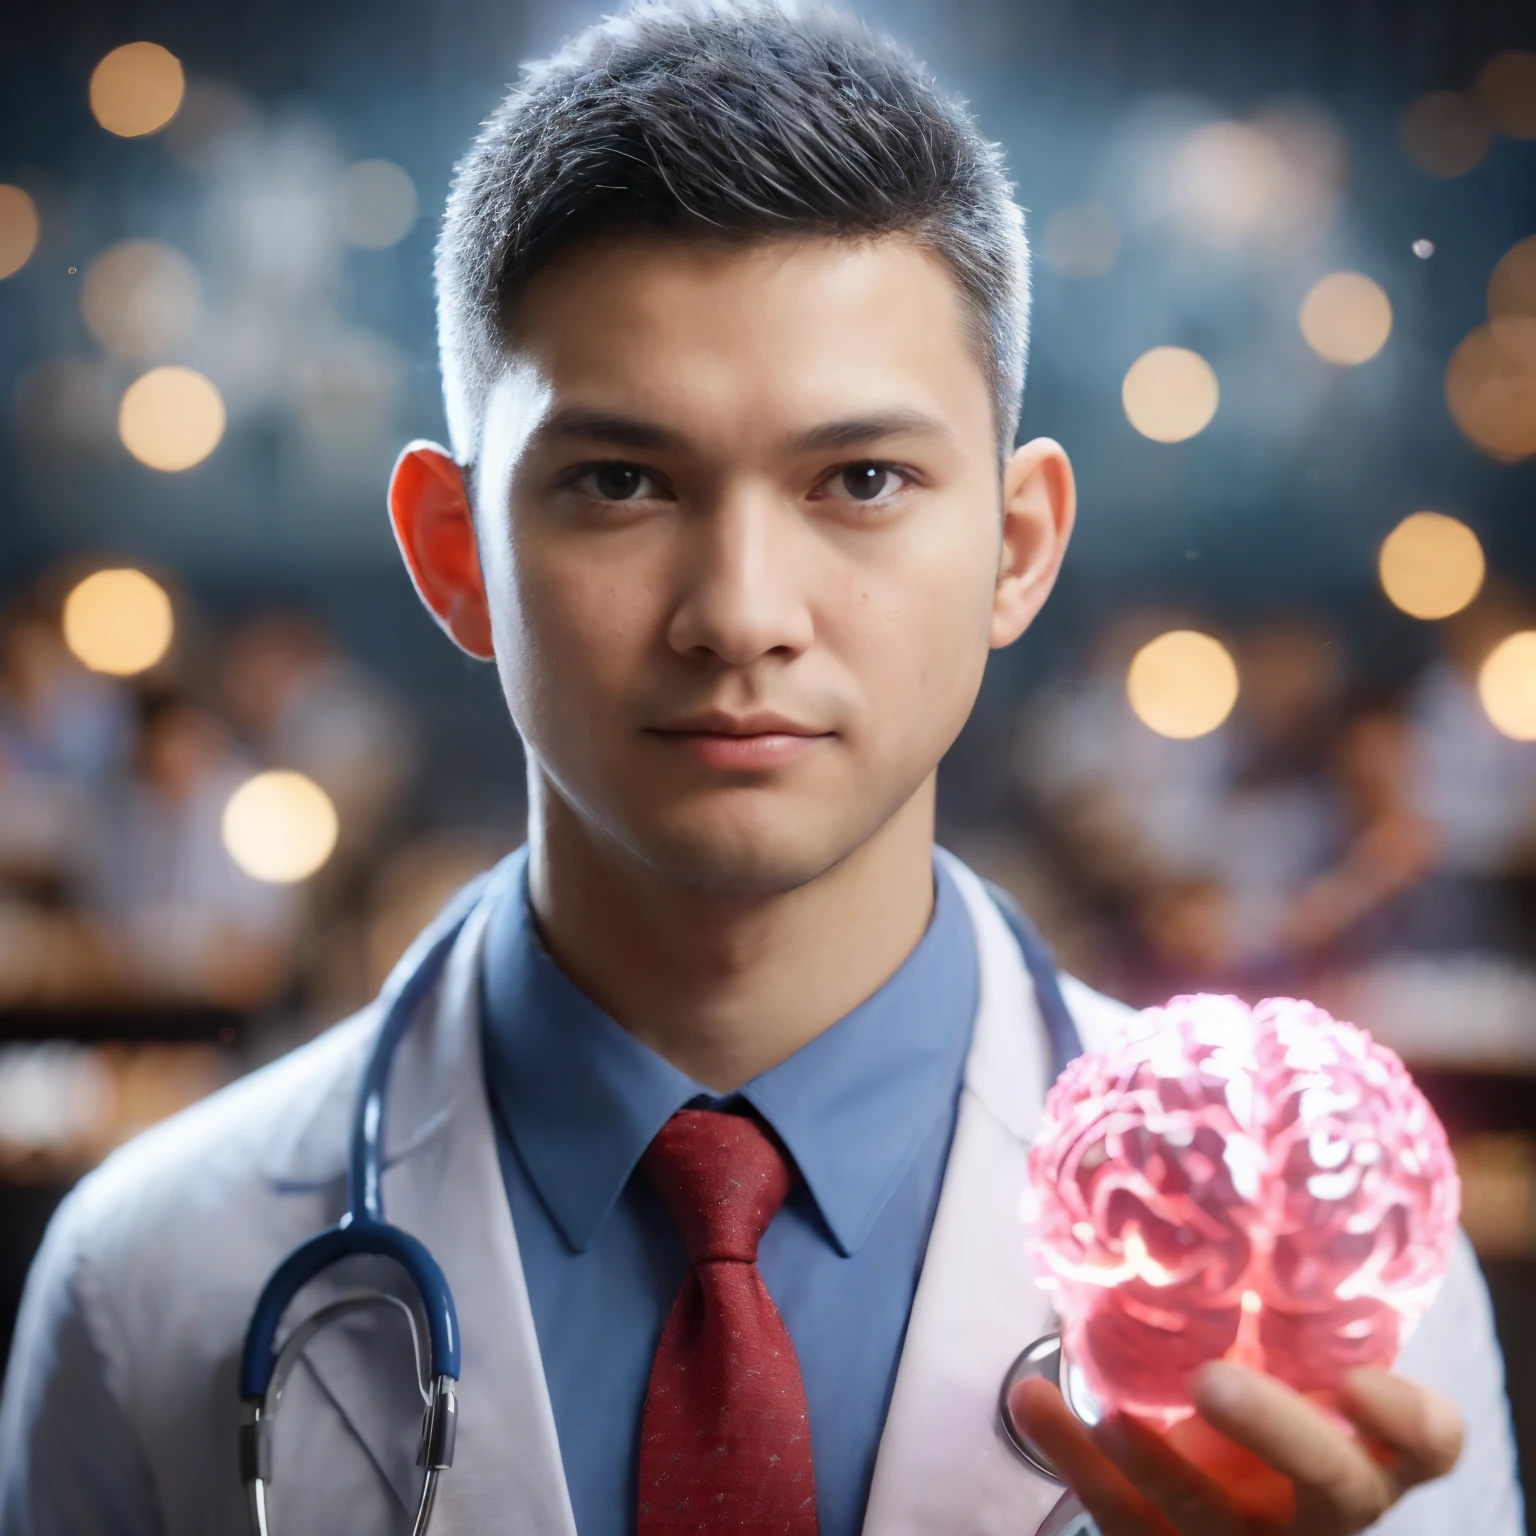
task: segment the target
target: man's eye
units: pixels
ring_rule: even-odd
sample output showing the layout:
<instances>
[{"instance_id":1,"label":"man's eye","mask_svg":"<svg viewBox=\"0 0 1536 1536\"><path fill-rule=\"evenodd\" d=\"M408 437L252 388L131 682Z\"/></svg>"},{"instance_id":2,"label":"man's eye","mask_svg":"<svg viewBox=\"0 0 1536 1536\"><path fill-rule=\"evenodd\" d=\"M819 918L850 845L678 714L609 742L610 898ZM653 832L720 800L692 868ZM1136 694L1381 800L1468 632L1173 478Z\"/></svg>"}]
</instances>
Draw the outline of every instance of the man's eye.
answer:
<instances>
[{"instance_id":1,"label":"man's eye","mask_svg":"<svg viewBox=\"0 0 1536 1536\"><path fill-rule=\"evenodd\" d=\"M598 500L620 502L650 497L657 493L657 486L653 477L644 469L636 465L614 462L597 465L583 472L575 482L577 487Z\"/></svg>"},{"instance_id":2,"label":"man's eye","mask_svg":"<svg viewBox=\"0 0 1536 1536\"><path fill-rule=\"evenodd\" d=\"M834 476L833 488L857 501L870 502L879 500L900 488L903 479L891 466L871 461L866 461L847 466Z\"/></svg>"}]
</instances>

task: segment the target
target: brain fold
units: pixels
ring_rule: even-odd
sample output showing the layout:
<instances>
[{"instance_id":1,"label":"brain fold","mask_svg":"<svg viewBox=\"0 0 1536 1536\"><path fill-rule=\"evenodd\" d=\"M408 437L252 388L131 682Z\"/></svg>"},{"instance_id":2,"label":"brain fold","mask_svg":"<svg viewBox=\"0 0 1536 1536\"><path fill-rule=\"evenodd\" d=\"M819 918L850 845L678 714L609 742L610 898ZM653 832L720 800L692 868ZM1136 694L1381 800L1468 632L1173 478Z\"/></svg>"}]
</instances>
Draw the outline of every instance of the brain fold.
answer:
<instances>
[{"instance_id":1,"label":"brain fold","mask_svg":"<svg viewBox=\"0 0 1536 1536\"><path fill-rule=\"evenodd\" d=\"M1026 1212L1043 1281L1054 1290L1068 1356L1099 1403L1170 1423L1190 1413L1189 1376L1202 1361L1221 1356L1268 1372L1304 1392L1327 1395L1345 1371L1364 1365L1390 1366L1409 1330L1431 1301L1447 1266L1459 1211L1459 1183L1441 1124L1395 1054L1308 1002L1271 998L1251 1009L1234 997L1186 996L1137 1015L1106 1050L1078 1057L1053 1087L1031 1156Z\"/></svg>"}]
</instances>

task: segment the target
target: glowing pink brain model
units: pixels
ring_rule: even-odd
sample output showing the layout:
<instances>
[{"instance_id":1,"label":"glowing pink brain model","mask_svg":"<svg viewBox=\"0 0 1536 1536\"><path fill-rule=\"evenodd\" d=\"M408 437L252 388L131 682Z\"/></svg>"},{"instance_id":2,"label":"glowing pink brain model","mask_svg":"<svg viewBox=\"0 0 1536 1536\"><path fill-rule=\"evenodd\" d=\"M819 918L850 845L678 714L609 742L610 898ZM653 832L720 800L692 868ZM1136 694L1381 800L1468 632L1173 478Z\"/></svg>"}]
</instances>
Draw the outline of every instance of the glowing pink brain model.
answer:
<instances>
[{"instance_id":1,"label":"glowing pink brain model","mask_svg":"<svg viewBox=\"0 0 1536 1536\"><path fill-rule=\"evenodd\" d=\"M1190 1414L1189 1375L1201 1362L1221 1356L1266 1371L1302 1392L1327 1394L1349 1368L1389 1365L1437 1289L1447 1265L1459 1211L1460 1186L1441 1124L1395 1053L1308 1002L1272 998L1251 1009L1235 998L1198 994L1138 1014L1105 1051L1083 1055L1069 1066L1047 1096L1044 1121L1030 1156L1029 1216L1044 1285L1054 1290L1068 1358L1099 1403L1170 1423Z\"/></svg>"}]
</instances>

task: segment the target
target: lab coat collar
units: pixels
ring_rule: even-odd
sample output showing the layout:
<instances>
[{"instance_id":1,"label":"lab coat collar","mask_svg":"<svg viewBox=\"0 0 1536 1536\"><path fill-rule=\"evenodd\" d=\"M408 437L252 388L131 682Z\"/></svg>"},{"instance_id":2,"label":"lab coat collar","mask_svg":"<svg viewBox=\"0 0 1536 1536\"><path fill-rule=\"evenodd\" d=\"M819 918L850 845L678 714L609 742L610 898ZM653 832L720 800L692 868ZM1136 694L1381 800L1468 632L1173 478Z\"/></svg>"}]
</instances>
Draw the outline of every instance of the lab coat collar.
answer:
<instances>
[{"instance_id":1,"label":"lab coat collar","mask_svg":"<svg viewBox=\"0 0 1536 1536\"><path fill-rule=\"evenodd\" d=\"M1021 1204L1027 1173L1028 1141L1037 1128L1050 1069L1047 1037L1018 947L979 879L955 859L945 856L974 924L980 960L980 997L955 1134L874 1473L864 1536L1022 1536L1036 1530L1062 1498L1062 1490L1019 1460L1001 1431L997 1405L1004 1373L1023 1347L1055 1325L1026 1248Z\"/></svg>"},{"instance_id":2,"label":"lab coat collar","mask_svg":"<svg viewBox=\"0 0 1536 1536\"><path fill-rule=\"evenodd\" d=\"M419 1142L385 1174L386 1208L398 1223L421 1238L442 1264L457 1301L463 1354L455 1466L442 1482L433 1531L474 1532L506 1529L512 1510L518 1530L530 1536L575 1536L575 1528L516 1238L506 1200L483 1078L478 981L489 901L481 902L450 956L437 999L434 1027L408 1033L393 1075L392 1111L401 1127L425 1127L444 1114L443 1131Z\"/></svg>"}]
</instances>

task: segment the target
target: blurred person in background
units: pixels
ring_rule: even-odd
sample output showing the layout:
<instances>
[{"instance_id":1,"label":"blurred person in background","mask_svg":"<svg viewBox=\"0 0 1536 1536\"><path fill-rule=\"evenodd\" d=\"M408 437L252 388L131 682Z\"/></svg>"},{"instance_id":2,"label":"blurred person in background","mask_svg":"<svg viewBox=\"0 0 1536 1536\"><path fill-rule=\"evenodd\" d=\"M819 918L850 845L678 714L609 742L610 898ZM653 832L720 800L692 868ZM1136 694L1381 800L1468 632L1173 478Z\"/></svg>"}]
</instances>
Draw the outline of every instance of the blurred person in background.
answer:
<instances>
[{"instance_id":1,"label":"blurred person in background","mask_svg":"<svg viewBox=\"0 0 1536 1536\"><path fill-rule=\"evenodd\" d=\"M455 1289L464 1342L456 1465L438 1495L445 1526L604 1536L737 1529L848 1536L861 1529L1039 1529L1061 1489L1011 1455L995 1422L1002 1371L1047 1315L1024 1256L1016 1209L1055 1030L1103 1041L1125 1010L1054 970L1024 920L933 844L935 772L974 704L989 651L1019 638L1053 587L1076 512L1073 473L1054 441L1014 444L1024 357L1027 246L998 154L907 54L848 23L752 6L647 6L589 29L509 95L459 169L439 250L440 341L453 452L417 442L397 462L389 510L420 597L462 650L495 664L529 763L529 841L455 928L409 1003L378 1163L347 1181L348 1103L382 1032L375 1008L109 1161L71 1196L38 1257L0 1410L0 1533L204 1532L240 1523L232 1370L259 1286L297 1241L342 1215L343 1183L384 1185L396 1217L436 1252ZM1514 1536L1520 1519L1496 1351L1476 1265L1461 1244L1444 1288L1407 1348L1404 1376L1357 1372L1339 1397L1361 1439L1278 1382L1220 1361L1201 1367L1195 1397L1208 1421L1278 1472L1262 1525L1237 1510L1235 1490L1114 1417L1092 1434L1050 1388L1020 1406L1032 1434L1113 1536L1269 1530L1437 1536L1457 1517ZM390 1425L383 1328L331 1332L289 1379L276 1482L308 1530L385 1529L409 1500L419 1417ZM167 780L195 788L218 769L213 743L183 716L165 741Z\"/></svg>"},{"instance_id":2,"label":"blurred person in background","mask_svg":"<svg viewBox=\"0 0 1536 1536\"><path fill-rule=\"evenodd\" d=\"M1421 673L1406 702L1413 761L1408 791L1416 808L1434 827L1438 845L1435 868L1443 892L1436 926L1438 947L1514 952L1522 946L1514 922L1514 883L1536 870L1536 744L1511 739L1496 729L1478 695L1479 671L1494 647L1511 634L1536 625L1536 603L1504 584L1490 581L1475 602L1439 625L1439 653Z\"/></svg>"},{"instance_id":3,"label":"blurred person in background","mask_svg":"<svg viewBox=\"0 0 1536 1536\"><path fill-rule=\"evenodd\" d=\"M85 909L96 863L101 832L97 798L132 750L132 702L121 685L87 671L66 651L57 623L38 610L24 607L0 619L0 1005L69 1005L114 995L123 983L118 953L109 933Z\"/></svg>"},{"instance_id":4,"label":"blurred person in background","mask_svg":"<svg viewBox=\"0 0 1536 1536\"><path fill-rule=\"evenodd\" d=\"M340 650L319 621L298 612L263 616L239 629L229 642L223 666L222 694L234 724L265 764L301 771L325 789L339 813L340 838L334 858L341 867L374 852L408 786L414 763L414 748L405 716L389 693Z\"/></svg>"},{"instance_id":5,"label":"blurred person in background","mask_svg":"<svg viewBox=\"0 0 1536 1536\"><path fill-rule=\"evenodd\" d=\"M1113 620L1094 641L1084 674L1052 688L1023 712L1014 767L1027 795L1039 805L1055 834L1070 850L1086 877L1112 903L1138 905L1147 891L1205 870L1212 853L1212 808L1230 774L1230 733L1221 729L1191 741L1175 741L1153 732L1136 717L1126 694L1126 671L1137 650L1155 635L1184 624L1184 615L1159 611L1140 611Z\"/></svg>"},{"instance_id":6,"label":"blurred person in background","mask_svg":"<svg viewBox=\"0 0 1536 1536\"><path fill-rule=\"evenodd\" d=\"M120 769L131 751L135 732L131 694L120 682L89 670L71 655L64 642L57 616L26 607L0 621L0 737L19 766L85 785L99 784Z\"/></svg>"},{"instance_id":7,"label":"blurred person in background","mask_svg":"<svg viewBox=\"0 0 1536 1536\"><path fill-rule=\"evenodd\" d=\"M299 613L271 614L237 629L226 649L220 700L228 721L162 675L126 682L89 671L66 649L57 612L38 605L19 608L0 627L0 1003L56 1006L177 1001L260 1011L282 994L302 961L325 966L336 910L356 901L389 837L410 777L414 752L404 717L390 695L340 651L321 625ZM322 786L337 809L341 837L323 880L302 889L263 882L242 871L225 847L220 819L231 794L259 766L294 767ZM355 1001L364 963L359 955L343 968L359 973L344 992ZM299 910L306 916L314 943L300 946Z\"/></svg>"},{"instance_id":8,"label":"blurred person in background","mask_svg":"<svg viewBox=\"0 0 1536 1536\"><path fill-rule=\"evenodd\" d=\"M1245 993L1286 993L1296 987L1296 978L1262 974L1284 964L1286 945L1283 928L1293 894L1322 869L1337 838L1343 811L1329 772L1329 749L1337 731L1347 681L1341 644L1316 620L1290 617L1260 622L1242 632L1235 651L1242 688L1231 721L1233 740L1228 781L1216 811L1212 871L1229 893L1239 968L1246 973Z\"/></svg>"},{"instance_id":9,"label":"blurred person in background","mask_svg":"<svg viewBox=\"0 0 1536 1536\"><path fill-rule=\"evenodd\" d=\"M1281 926L1280 940L1303 974L1315 979L1318 973L1394 948L1413 948L1434 942L1441 918L1423 903L1424 887L1442 853L1438 829L1414 802L1417 742L1410 722L1394 700L1358 704L1345 723L1332 750L1332 776L1345 817L1339 829L1338 852L1325 869L1297 889Z\"/></svg>"},{"instance_id":10,"label":"blurred person in background","mask_svg":"<svg viewBox=\"0 0 1536 1536\"><path fill-rule=\"evenodd\" d=\"M1181 615L1146 612L1113 621L1095 644L1087 680L1055 689L1024 715L1017 762L1023 787L1070 864L1124 936L1120 969L1130 994L1148 1002L1187 990L1283 991L1296 985L1284 931L1294 894L1327 863L1344 815L1326 763L1345 679L1341 647L1318 622L1289 616L1258 622L1238 636L1235 646L1242 688L1235 710L1219 727L1193 739L1169 739L1138 719L1127 696L1126 671L1144 641L1187 622Z\"/></svg>"},{"instance_id":11,"label":"blurred person in background","mask_svg":"<svg viewBox=\"0 0 1536 1536\"><path fill-rule=\"evenodd\" d=\"M418 919L380 970L376 907L387 901L398 907L402 898L397 889L383 894L406 822L407 797L417 753L408 720L391 692L339 647L333 635L314 616L291 610L264 614L237 627L223 650L219 697L242 742L265 767L298 771L322 788L336 811L338 833L335 847L304 893L306 937L296 984L304 1005L290 1020L268 1020L267 1045L304 1038L371 997L408 941L458 884L496 861L488 855L469 866L462 857L448 861L458 878L448 887L423 865L424 878L406 906Z\"/></svg>"},{"instance_id":12,"label":"blurred person in background","mask_svg":"<svg viewBox=\"0 0 1536 1536\"><path fill-rule=\"evenodd\" d=\"M1329 752L1338 725L1345 678L1342 649L1324 626L1313 620L1287 616L1259 622L1240 633L1235 648L1241 691L1231 716L1218 732L1226 737L1225 771L1204 812L1207 841L1200 867L1147 894L1139 912L1139 928L1149 941L1143 989L1148 999L1179 991L1225 989L1248 996L1305 994L1307 973L1290 928L1296 895L1328 865L1347 815L1330 772Z\"/></svg>"},{"instance_id":13,"label":"blurred person in background","mask_svg":"<svg viewBox=\"0 0 1536 1536\"><path fill-rule=\"evenodd\" d=\"M1412 1058L1496 1071L1527 1070L1536 1062L1536 969L1530 962L1536 843L1536 744L1512 739L1495 729L1477 691L1481 667L1494 647L1513 633L1532 627L1536 604L1503 582L1490 581L1474 603L1438 626L1438 652L1396 704L1367 711L1353 721L1336 757L1354 814L1355 841L1339 866L1299 902L1294 917L1296 938L1311 945L1329 997L1382 1039Z\"/></svg>"},{"instance_id":14,"label":"blurred person in background","mask_svg":"<svg viewBox=\"0 0 1536 1536\"><path fill-rule=\"evenodd\" d=\"M90 905L120 941L132 991L148 998L207 1001L244 1009L275 999L291 976L301 896L292 888L260 881L240 869L225 846L221 823L230 796L251 773L250 764L238 755L227 727L206 708L173 691L150 690L141 702L139 737L132 771L103 802L99 867Z\"/></svg>"}]
</instances>

